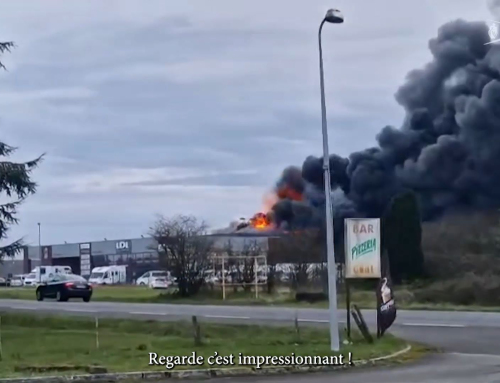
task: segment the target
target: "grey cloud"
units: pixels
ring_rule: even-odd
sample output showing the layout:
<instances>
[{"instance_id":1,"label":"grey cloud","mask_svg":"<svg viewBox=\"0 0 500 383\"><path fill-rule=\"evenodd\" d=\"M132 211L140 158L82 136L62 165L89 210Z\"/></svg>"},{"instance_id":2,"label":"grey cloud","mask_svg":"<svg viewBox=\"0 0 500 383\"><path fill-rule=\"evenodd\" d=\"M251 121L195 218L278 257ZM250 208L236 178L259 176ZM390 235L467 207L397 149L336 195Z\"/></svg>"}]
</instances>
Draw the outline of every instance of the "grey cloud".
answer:
<instances>
[{"instance_id":1,"label":"grey cloud","mask_svg":"<svg viewBox=\"0 0 500 383\"><path fill-rule=\"evenodd\" d=\"M212 185L221 186L262 186L262 176L255 172L247 174L239 174L235 172L230 172L226 174L191 177L187 177L171 180L164 180L160 179L142 182L122 183L123 186L153 186L176 185L183 185L190 186L188 185L208 186Z\"/></svg>"},{"instance_id":2,"label":"grey cloud","mask_svg":"<svg viewBox=\"0 0 500 383\"><path fill-rule=\"evenodd\" d=\"M4 133L2 138L21 148L24 157L48 151L47 161L35 173L41 191L22 208L22 225L14 232L33 235L33 221L50 221L53 228L45 236L46 240L112 236L122 237L146 229L154 212L170 213L179 208L210 218L215 225L221 225L234 215L249 214L260 207L262 191L271 186L285 164L298 164L310 153L318 153L321 147L317 61L317 23L330 2L322 1L312 4L296 1L254 2L247 4L230 1L167 3L151 0L146 8L138 1L87 2L54 6L34 0L26 7L6 0L1 20L19 47L9 56L10 72L0 74L0 124ZM392 96L407 70L425 61L427 33L434 34L442 19L423 24L413 16L418 13L431 14L421 4L406 5L391 0L379 18L372 17L381 5L353 2L338 5L346 12L346 24L341 27L329 26L324 35L331 149L342 155L372 145L380 128L398 120L401 112ZM142 169L146 171L163 167L182 167L190 174L195 171L207 174L181 180L187 189L176 189L176 181L149 181L141 185L116 187L109 191L77 192L69 186L97 175L111 177L116 170ZM433 14L447 19L452 6L464 7L465 2L446 2L433 6ZM251 175L230 175L240 169L253 169L258 173ZM71 224L65 225L69 212L73 212ZM209 176L214 169L225 174ZM128 213L126 205L135 206Z\"/></svg>"}]
</instances>

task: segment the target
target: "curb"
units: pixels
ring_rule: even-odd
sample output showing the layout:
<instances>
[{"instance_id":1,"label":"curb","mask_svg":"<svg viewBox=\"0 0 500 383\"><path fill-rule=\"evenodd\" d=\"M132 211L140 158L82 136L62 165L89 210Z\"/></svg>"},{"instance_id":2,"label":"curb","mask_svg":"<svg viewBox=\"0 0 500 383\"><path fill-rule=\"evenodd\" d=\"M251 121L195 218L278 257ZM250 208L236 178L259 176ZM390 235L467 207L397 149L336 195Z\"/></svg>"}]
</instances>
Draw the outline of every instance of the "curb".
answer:
<instances>
[{"instance_id":1,"label":"curb","mask_svg":"<svg viewBox=\"0 0 500 383\"><path fill-rule=\"evenodd\" d=\"M20 378L10 378L0 379L0 383L64 383L71 382L75 383L84 382L113 382L127 380L148 380L171 379L193 379L221 377L235 377L286 374L312 372L326 372L349 368L349 365L331 366L307 366L290 366L278 367L270 366L257 369L253 367L242 367L169 371L128 372L122 373L87 374L77 375L55 376L43 376ZM391 359L404 354L408 352L412 349L411 345L407 345L404 349L388 355L366 360L353 360L352 365L357 366L361 365L374 364L380 361Z\"/></svg>"}]
</instances>

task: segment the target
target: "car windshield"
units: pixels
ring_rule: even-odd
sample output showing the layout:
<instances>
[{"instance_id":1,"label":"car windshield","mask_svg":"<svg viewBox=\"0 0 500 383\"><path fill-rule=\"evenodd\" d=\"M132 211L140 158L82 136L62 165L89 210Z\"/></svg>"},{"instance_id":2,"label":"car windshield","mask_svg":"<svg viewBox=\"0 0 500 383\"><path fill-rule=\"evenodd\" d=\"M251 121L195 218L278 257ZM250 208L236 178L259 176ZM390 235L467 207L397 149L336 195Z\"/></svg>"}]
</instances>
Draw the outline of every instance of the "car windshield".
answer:
<instances>
[{"instance_id":1,"label":"car windshield","mask_svg":"<svg viewBox=\"0 0 500 383\"><path fill-rule=\"evenodd\" d=\"M34 274L28 274L26 278L31 279L35 278L37 276Z\"/></svg>"},{"instance_id":2,"label":"car windshield","mask_svg":"<svg viewBox=\"0 0 500 383\"><path fill-rule=\"evenodd\" d=\"M167 273L166 275L166 272L153 272L152 275L154 277L166 277Z\"/></svg>"},{"instance_id":3,"label":"car windshield","mask_svg":"<svg viewBox=\"0 0 500 383\"><path fill-rule=\"evenodd\" d=\"M92 273L90 277L91 278L102 278L104 274L105 273L99 272L94 272L96 273Z\"/></svg>"}]
</instances>

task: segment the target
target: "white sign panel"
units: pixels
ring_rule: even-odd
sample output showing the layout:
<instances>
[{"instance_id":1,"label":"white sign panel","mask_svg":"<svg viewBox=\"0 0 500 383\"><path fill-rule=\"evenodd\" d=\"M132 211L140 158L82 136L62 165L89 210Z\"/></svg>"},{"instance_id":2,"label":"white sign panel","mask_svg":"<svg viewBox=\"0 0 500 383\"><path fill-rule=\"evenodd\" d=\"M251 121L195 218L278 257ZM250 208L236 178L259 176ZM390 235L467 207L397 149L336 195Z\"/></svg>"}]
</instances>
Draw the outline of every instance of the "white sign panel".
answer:
<instances>
[{"instance_id":1,"label":"white sign panel","mask_svg":"<svg viewBox=\"0 0 500 383\"><path fill-rule=\"evenodd\" d=\"M90 255L88 254L82 254L80 260L81 264L80 265L80 274L83 275L90 275L91 273L91 264Z\"/></svg>"},{"instance_id":2,"label":"white sign panel","mask_svg":"<svg viewBox=\"0 0 500 383\"><path fill-rule=\"evenodd\" d=\"M360 219L350 218L345 220L345 250L346 278L381 278L381 262L380 239L380 219Z\"/></svg>"},{"instance_id":3,"label":"white sign panel","mask_svg":"<svg viewBox=\"0 0 500 383\"><path fill-rule=\"evenodd\" d=\"M119 250L124 250L129 249L129 245L128 241L118 241L120 242L116 242L116 249Z\"/></svg>"}]
</instances>

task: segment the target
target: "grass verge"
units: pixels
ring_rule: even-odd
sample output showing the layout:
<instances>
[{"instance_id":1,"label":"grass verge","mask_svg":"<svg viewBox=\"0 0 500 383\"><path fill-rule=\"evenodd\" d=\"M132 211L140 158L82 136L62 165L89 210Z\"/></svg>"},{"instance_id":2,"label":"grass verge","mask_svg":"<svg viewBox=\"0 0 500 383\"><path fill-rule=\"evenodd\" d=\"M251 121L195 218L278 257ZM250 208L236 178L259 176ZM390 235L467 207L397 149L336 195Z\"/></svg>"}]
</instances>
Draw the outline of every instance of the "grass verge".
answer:
<instances>
[{"instance_id":1,"label":"grass verge","mask_svg":"<svg viewBox=\"0 0 500 383\"><path fill-rule=\"evenodd\" d=\"M268 327L241 325L224 325L201 323L202 345L194 346L193 327L190 322L169 322L99 319L97 331L94 318L71 318L56 316L33 316L22 314L1 313L2 360L0 362L0 377L15 377L31 375L85 373L97 365L109 372L165 370L165 366L148 366L150 351L166 356L176 356L189 355L193 352L204 357L205 364L196 366L176 366L174 369L219 367L206 364L207 358L217 352L222 355L236 354L235 363L240 352L247 356L285 356L294 353L298 356L318 356L335 355L329 349L329 335L326 329L306 327L300 328L298 333L294 327ZM371 345L365 342L355 332L352 345L343 346L341 351L347 361L349 351L354 359L365 359L393 353L404 348L406 342L389 335Z\"/></svg>"},{"instance_id":2,"label":"grass verge","mask_svg":"<svg viewBox=\"0 0 500 383\"><path fill-rule=\"evenodd\" d=\"M327 301L311 303L296 301L294 295L286 291L273 294L260 293L257 299L254 293L239 291L235 293L227 289L226 300L222 300L221 292L217 290L213 291L204 291L192 298L182 298L175 296L171 290L153 290L145 287L135 286L99 286L95 288L92 300L97 301L105 301L135 303L160 303L183 304L228 305L252 305L315 308L328 308ZM429 303L417 301L413 292L406 288L396 288L395 293L396 301L399 309L416 310L468 311L485 311L495 312L500 311L500 307L496 306L462 305L447 303ZM363 309L376 309L375 291L355 290L352 293L351 302L356 304ZM0 299L12 299L35 300L35 292L33 288L0 288ZM338 298L338 307L345 307L345 295L339 291Z\"/></svg>"}]
</instances>

